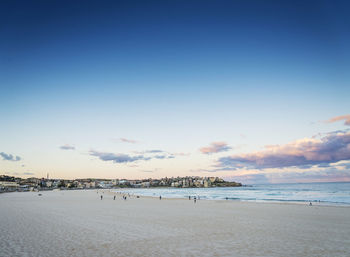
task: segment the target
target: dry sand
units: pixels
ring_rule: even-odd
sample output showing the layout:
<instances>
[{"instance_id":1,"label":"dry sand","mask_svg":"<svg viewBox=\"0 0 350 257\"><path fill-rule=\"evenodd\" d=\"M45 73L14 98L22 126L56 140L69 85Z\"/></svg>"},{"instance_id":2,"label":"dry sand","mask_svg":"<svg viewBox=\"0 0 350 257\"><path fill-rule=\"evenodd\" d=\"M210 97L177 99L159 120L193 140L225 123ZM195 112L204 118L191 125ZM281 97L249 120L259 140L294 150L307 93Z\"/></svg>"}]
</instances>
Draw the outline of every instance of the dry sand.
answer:
<instances>
[{"instance_id":1,"label":"dry sand","mask_svg":"<svg viewBox=\"0 0 350 257\"><path fill-rule=\"evenodd\" d=\"M199 201L195 204L188 200L172 200L152 198L134 198L124 201L119 194L115 202L111 193L105 192L102 202L94 189L89 191L74 191L42 192L42 196L32 192L0 194L0 256L173 256L338 256L350 257L350 208L344 207L310 206L305 205L260 203L225 201Z\"/></svg>"}]
</instances>

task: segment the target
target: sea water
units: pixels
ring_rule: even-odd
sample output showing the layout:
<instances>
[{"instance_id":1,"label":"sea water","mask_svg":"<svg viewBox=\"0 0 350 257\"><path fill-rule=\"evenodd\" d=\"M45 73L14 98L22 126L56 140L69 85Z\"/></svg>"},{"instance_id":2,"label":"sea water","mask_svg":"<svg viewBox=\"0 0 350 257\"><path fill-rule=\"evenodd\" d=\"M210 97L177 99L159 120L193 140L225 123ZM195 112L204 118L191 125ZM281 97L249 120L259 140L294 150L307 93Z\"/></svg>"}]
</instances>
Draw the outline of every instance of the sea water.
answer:
<instances>
[{"instance_id":1,"label":"sea water","mask_svg":"<svg viewBox=\"0 0 350 257\"><path fill-rule=\"evenodd\" d=\"M300 203L309 202L316 202L322 204L350 205L350 182L337 182L335 183L309 183L287 184L277 184L255 185L239 187L224 187L202 188L142 188L115 190L118 192L129 193L134 195L160 197L161 196L164 198L186 198L195 196L200 199L217 200L232 200L266 202L296 202Z\"/></svg>"}]
</instances>

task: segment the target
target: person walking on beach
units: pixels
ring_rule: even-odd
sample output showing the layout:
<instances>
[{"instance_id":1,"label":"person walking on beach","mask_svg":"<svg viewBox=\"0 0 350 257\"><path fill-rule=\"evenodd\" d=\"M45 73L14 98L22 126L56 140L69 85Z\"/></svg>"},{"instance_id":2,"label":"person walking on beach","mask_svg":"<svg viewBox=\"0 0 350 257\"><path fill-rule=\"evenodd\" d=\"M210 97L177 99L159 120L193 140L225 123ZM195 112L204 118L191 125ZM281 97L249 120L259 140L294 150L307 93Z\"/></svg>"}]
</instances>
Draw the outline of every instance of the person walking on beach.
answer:
<instances>
[{"instance_id":1,"label":"person walking on beach","mask_svg":"<svg viewBox=\"0 0 350 257\"><path fill-rule=\"evenodd\" d=\"M194 196L194 203L196 203L196 196Z\"/></svg>"},{"instance_id":2,"label":"person walking on beach","mask_svg":"<svg viewBox=\"0 0 350 257\"><path fill-rule=\"evenodd\" d=\"M116 198L115 194L113 200L117 199Z\"/></svg>"},{"instance_id":3,"label":"person walking on beach","mask_svg":"<svg viewBox=\"0 0 350 257\"><path fill-rule=\"evenodd\" d=\"M191 196L189 196L189 200L191 200Z\"/></svg>"},{"instance_id":4,"label":"person walking on beach","mask_svg":"<svg viewBox=\"0 0 350 257\"><path fill-rule=\"evenodd\" d=\"M103 198L103 195L100 196L102 201Z\"/></svg>"},{"instance_id":5,"label":"person walking on beach","mask_svg":"<svg viewBox=\"0 0 350 257\"><path fill-rule=\"evenodd\" d=\"M159 198L161 201L162 198L160 194Z\"/></svg>"}]
</instances>

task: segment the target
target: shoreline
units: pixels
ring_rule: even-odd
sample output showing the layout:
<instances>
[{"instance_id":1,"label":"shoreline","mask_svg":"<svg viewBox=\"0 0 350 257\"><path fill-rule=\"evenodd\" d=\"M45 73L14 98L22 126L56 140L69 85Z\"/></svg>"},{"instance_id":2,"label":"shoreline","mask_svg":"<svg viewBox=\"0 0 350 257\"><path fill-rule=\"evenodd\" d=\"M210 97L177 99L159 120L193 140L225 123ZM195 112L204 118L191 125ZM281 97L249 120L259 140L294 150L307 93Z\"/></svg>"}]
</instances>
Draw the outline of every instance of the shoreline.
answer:
<instances>
[{"instance_id":1,"label":"shoreline","mask_svg":"<svg viewBox=\"0 0 350 257\"><path fill-rule=\"evenodd\" d=\"M202 198L199 200L197 198L197 201L209 201L228 202L236 202L249 203L270 204L268 203L275 204L282 204L303 205L309 205L309 202L311 202L313 207L314 206L333 207L337 207L350 208L350 204L344 203L322 202L323 201L319 202L316 200L310 201L304 200L306 201L280 200L256 200L234 199L214 199ZM193 201L193 198L190 200L184 197L163 197L162 195L162 199L167 200L176 200L174 199L189 201ZM139 195L140 197L147 198L152 198L157 199L160 197L158 196ZM137 195L139 194L135 194L133 195ZM106 190L108 189L103 189Z\"/></svg>"}]
</instances>

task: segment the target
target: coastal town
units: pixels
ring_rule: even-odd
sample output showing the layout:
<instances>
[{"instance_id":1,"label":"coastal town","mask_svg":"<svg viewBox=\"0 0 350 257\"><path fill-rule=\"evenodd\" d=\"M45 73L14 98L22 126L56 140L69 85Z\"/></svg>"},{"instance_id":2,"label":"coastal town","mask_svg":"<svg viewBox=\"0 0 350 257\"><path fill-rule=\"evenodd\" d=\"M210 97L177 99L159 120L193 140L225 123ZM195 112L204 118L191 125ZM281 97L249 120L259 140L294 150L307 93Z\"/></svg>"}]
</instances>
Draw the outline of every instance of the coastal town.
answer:
<instances>
[{"instance_id":1,"label":"coastal town","mask_svg":"<svg viewBox=\"0 0 350 257\"><path fill-rule=\"evenodd\" d=\"M48 173L46 178L37 178L33 177L29 178L23 178L4 175L0 175L0 192L27 191L49 190L58 189L97 189L126 188L139 188L162 187L187 188L197 188L220 187L238 187L243 185L240 183L226 181L218 177L200 177L196 176L188 177L176 177L156 179L151 178L138 180L120 179L93 179L93 178L69 180L63 179L50 179Z\"/></svg>"}]
</instances>

